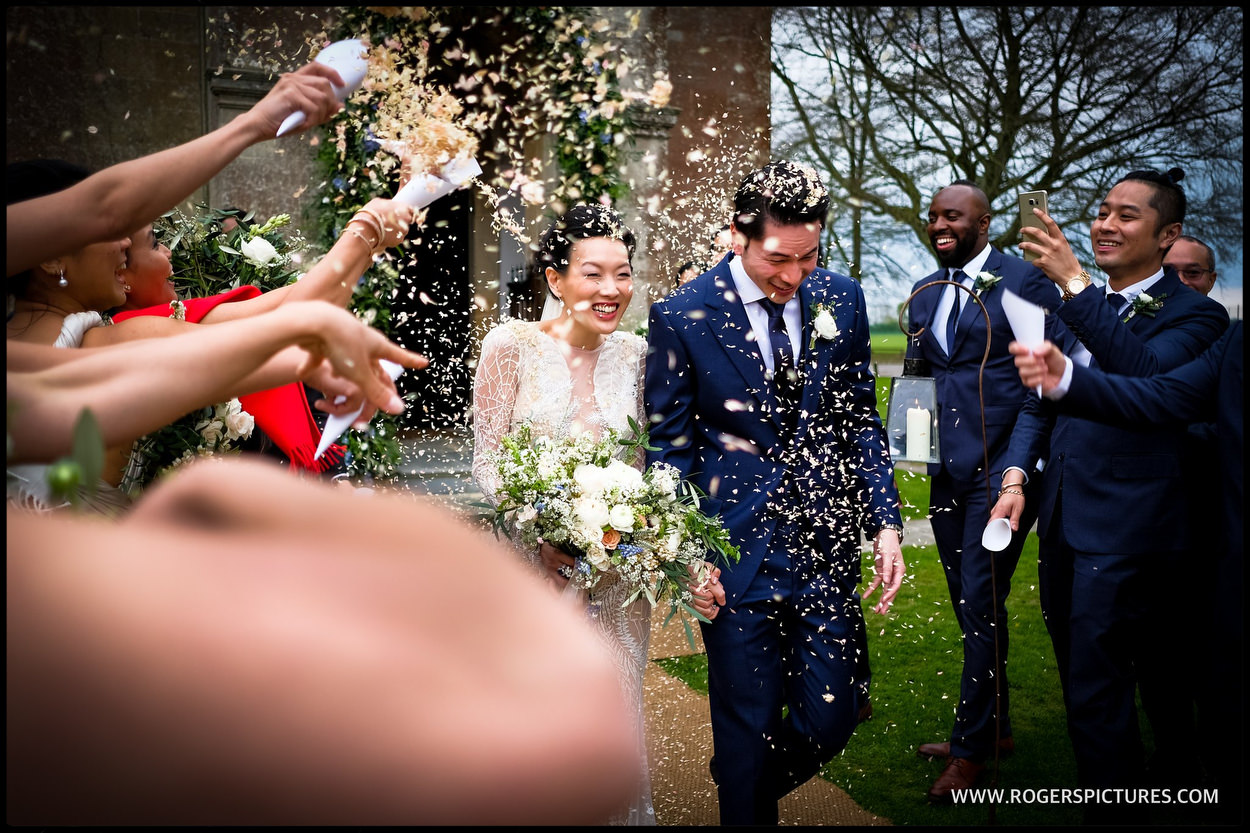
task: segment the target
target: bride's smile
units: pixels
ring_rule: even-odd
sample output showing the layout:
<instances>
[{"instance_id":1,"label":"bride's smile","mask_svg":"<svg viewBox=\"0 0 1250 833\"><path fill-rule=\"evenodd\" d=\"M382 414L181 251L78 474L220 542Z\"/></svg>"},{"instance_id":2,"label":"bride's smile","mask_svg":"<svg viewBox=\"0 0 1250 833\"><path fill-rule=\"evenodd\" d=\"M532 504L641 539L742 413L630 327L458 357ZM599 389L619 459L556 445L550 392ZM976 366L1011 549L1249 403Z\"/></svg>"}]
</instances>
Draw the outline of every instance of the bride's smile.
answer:
<instances>
[{"instance_id":1,"label":"bride's smile","mask_svg":"<svg viewBox=\"0 0 1250 833\"><path fill-rule=\"evenodd\" d=\"M547 270L548 283L552 291L564 305L563 315L554 321L546 332L576 347L593 348L601 344L606 336L616 330L633 294L633 278L628 249L623 241L610 237L594 237L576 240L570 248L568 269L562 274L551 266Z\"/></svg>"}]
</instances>

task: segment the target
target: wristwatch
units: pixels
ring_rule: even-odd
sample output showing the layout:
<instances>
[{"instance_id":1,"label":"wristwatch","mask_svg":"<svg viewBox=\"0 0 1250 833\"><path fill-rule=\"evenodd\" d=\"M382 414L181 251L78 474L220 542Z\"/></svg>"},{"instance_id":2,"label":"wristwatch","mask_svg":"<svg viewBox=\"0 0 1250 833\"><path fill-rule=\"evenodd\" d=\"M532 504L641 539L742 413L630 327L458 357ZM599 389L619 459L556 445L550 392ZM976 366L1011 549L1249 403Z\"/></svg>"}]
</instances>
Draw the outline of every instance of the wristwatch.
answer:
<instances>
[{"instance_id":1,"label":"wristwatch","mask_svg":"<svg viewBox=\"0 0 1250 833\"><path fill-rule=\"evenodd\" d=\"M878 533L882 530L889 529L894 530L897 534L900 546L902 542L904 533L902 524L885 523L878 529Z\"/></svg>"},{"instance_id":2,"label":"wristwatch","mask_svg":"<svg viewBox=\"0 0 1250 833\"><path fill-rule=\"evenodd\" d=\"M1069 278L1064 284L1062 288L1062 300L1066 301L1070 300L1091 284L1091 278L1087 271L1082 270L1079 275Z\"/></svg>"}]
</instances>

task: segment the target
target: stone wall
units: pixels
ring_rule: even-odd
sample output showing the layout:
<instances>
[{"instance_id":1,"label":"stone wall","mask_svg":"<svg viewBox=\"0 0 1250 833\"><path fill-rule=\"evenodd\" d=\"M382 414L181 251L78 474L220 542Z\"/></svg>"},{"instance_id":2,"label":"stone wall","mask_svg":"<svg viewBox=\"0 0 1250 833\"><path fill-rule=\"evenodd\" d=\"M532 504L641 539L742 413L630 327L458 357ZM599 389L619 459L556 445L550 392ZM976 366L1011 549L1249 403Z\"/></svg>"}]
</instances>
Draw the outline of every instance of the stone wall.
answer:
<instances>
[{"instance_id":1,"label":"stone wall","mask_svg":"<svg viewBox=\"0 0 1250 833\"><path fill-rule=\"evenodd\" d=\"M10 6L6 10L6 162L35 158L63 158L94 170L181 144L220 126L248 108L271 87L279 71L296 68L307 59L306 38L323 29L333 17L330 7L133 7L127 6ZM252 147L187 202L253 208L260 216L291 211L295 191L311 183L313 154L309 136L303 135ZM290 56L284 65L273 58L280 53ZM273 46L276 32L285 45Z\"/></svg>"}]
</instances>

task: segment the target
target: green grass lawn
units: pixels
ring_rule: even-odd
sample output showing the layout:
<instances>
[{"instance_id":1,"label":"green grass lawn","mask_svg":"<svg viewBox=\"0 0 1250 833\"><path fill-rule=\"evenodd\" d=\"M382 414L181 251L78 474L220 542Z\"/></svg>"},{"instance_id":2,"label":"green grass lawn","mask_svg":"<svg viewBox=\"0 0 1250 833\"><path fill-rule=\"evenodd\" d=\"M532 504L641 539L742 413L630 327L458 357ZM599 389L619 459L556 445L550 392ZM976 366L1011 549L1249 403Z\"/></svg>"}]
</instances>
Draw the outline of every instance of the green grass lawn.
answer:
<instances>
[{"instance_id":1,"label":"green grass lawn","mask_svg":"<svg viewBox=\"0 0 1250 833\"><path fill-rule=\"evenodd\" d=\"M906 349L906 337L896 322L873 325L870 329L870 340L872 355L875 361L901 361Z\"/></svg>"}]
</instances>

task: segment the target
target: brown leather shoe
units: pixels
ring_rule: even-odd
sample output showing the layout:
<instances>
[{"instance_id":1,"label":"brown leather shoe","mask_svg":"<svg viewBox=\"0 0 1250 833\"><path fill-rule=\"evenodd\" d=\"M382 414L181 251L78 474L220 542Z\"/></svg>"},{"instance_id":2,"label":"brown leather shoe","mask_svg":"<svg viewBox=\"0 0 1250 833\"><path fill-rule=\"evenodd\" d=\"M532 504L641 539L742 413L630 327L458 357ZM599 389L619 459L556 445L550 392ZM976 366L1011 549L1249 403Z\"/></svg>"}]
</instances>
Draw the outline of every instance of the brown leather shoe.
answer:
<instances>
[{"instance_id":1,"label":"brown leather shoe","mask_svg":"<svg viewBox=\"0 0 1250 833\"><path fill-rule=\"evenodd\" d=\"M986 767L963 758L951 758L946 767L934 783L928 792L928 798L931 803L949 803L953 800L951 794L953 790L965 790L973 787Z\"/></svg>"},{"instance_id":2,"label":"brown leather shoe","mask_svg":"<svg viewBox=\"0 0 1250 833\"><path fill-rule=\"evenodd\" d=\"M917 755L932 759L950 757L950 742L945 742L921 744L917 749ZM1006 757L1014 751L1014 741L1012 737L1006 737L999 740L999 753L1001 757Z\"/></svg>"},{"instance_id":3,"label":"brown leather shoe","mask_svg":"<svg viewBox=\"0 0 1250 833\"><path fill-rule=\"evenodd\" d=\"M866 701L864 705L859 709L857 716L857 724L862 723L872 717L873 713L873 707L871 701Z\"/></svg>"}]
</instances>

